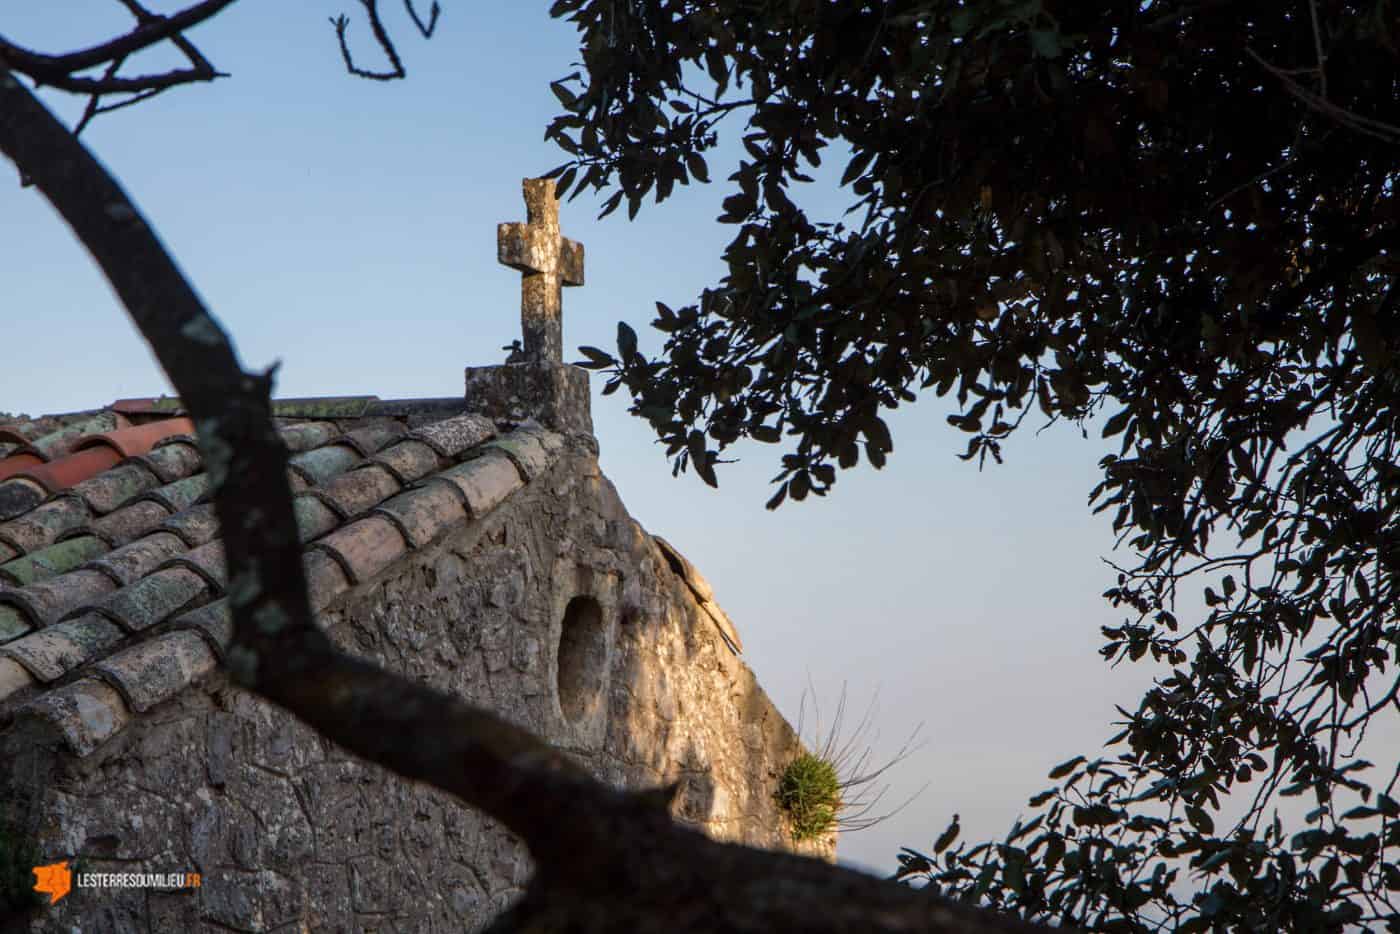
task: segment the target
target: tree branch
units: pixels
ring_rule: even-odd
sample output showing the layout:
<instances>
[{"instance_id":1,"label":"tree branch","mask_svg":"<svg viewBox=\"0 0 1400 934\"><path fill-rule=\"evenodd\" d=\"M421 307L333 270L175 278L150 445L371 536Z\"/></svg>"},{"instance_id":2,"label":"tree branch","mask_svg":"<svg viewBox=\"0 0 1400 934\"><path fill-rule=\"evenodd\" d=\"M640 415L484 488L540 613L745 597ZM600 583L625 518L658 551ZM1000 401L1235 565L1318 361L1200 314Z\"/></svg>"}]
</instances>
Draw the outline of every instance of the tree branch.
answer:
<instances>
[{"instance_id":1,"label":"tree branch","mask_svg":"<svg viewBox=\"0 0 1400 934\"><path fill-rule=\"evenodd\" d=\"M128 34L86 49L58 56L52 56L21 47L0 36L0 59L6 62L11 70L31 77L39 84L82 93L137 92L197 81L205 81L221 76L196 52L190 57L187 39L176 42L195 64L194 68L134 78L75 78L73 73L115 62L172 37L218 14L237 0L205 0L170 16L152 14L133 3L122 0L138 19L138 26Z\"/></svg>"},{"instance_id":2,"label":"tree branch","mask_svg":"<svg viewBox=\"0 0 1400 934\"><path fill-rule=\"evenodd\" d=\"M590 778L555 748L497 716L341 653L316 624L310 611L287 471L287 454L270 417L271 373L243 372L229 341L118 183L0 62L0 150L30 177L94 257L169 376L196 424L224 540L235 631L227 662L235 682L277 703L350 750L401 774L446 790L498 819L524 839L539 867L525 898L493 930L603 932L762 932L797 929L819 933L1036 931L1028 925L815 860L720 843L673 822L667 812L674 789L637 793L617 791Z\"/></svg>"}]
</instances>

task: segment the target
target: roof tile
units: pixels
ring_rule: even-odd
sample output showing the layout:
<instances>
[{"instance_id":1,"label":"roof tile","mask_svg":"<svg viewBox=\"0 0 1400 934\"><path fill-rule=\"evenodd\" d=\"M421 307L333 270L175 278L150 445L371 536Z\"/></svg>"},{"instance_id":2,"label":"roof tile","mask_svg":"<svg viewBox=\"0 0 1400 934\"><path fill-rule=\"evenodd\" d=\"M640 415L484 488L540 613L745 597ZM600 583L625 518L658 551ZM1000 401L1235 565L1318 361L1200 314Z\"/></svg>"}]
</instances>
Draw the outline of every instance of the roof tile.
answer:
<instances>
[{"instance_id":1,"label":"roof tile","mask_svg":"<svg viewBox=\"0 0 1400 934\"><path fill-rule=\"evenodd\" d=\"M143 537L89 562L86 567L104 572L121 586L126 586L138 580L166 560L185 549L185 545L178 536L168 532L157 532Z\"/></svg>"},{"instance_id":2,"label":"roof tile","mask_svg":"<svg viewBox=\"0 0 1400 934\"><path fill-rule=\"evenodd\" d=\"M399 491L402 486L387 468L377 464L368 464L335 478L324 491L331 506L347 519L359 516Z\"/></svg>"},{"instance_id":3,"label":"roof tile","mask_svg":"<svg viewBox=\"0 0 1400 934\"><path fill-rule=\"evenodd\" d=\"M173 621L171 625L174 631L188 630L199 634L221 659L225 648L231 643L233 628L231 613L226 599L219 599L196 609L182 614Z\"/></svg>"},{"instance_id":4,"label":"roof tile","mask_svg":"<svg viewBox=\"0 0 1400 934\"><path fill-rule=\"evenodd\" d=\"M301 542L305 543L321 536L335 528L342 520L333 509L323 501L324 494L318 490L295 496L293 504Z\"/></svg>"},{"instance_id":5,"label":"roof tile","mask_svg":"<svg viewBox=\"0 0 1400 934\"><path fill-rule=\"evenodd\" d=\"M312 544L310 548L324 551L340 563L354 584L359 584L390 565L406 553L407 545L403 537L393 523L381 516L372 515L347 525Z\"/></svg>"},{"instance_id":6,"label":"roof tile","mask_svg":"<svg viewBox=\"0 0 1400 934\"><path fill-rule=\"evenodd\" d=\"M21 608L31 623L43 626L57 621L75 608L93 603L117 588L111 577L97 570L84 568L18 589L0 591L0 602Z\"/></svg>"},{"instance_id":7,"label":"roof tile","mask_svg":"<svg viewBox=\"0 0 1400 934\"><path fill-rule=\"evenodd\" d=\"M214 539L218 533L218 520L213 503L202 503L185 509L168 518L161 524L161 528L178 536L189 548L197 547Z\"/></svg>"},{"instance_id":8,"label":"roof tile","mask_svg":"<svg viewBox=\"0 0 1400 934\"><path fill-rule=\"evenodd\" d=\"M8 583L15 586L23 586L64 573L105 552L108 546L98 537L86 535L66 539L24 556L12 560L0 565L0 583Z\"/></svg>"},{"instance_id":9,"label":"roof tile","mask_svg":"<svg viewBox=\"0 0 1400 934\"><path fill-rule=\"evenodd\" d=\"M304 562L310 606L314 612L320 612L342 593L349 589L351 585L350 579L341 564L322 551L312 551L305 556Z\"/></svg>"},{"instance_id":10,"label":"roof tile","mask_svg":"<svg viewBox=\"0 0 1400 934\"><path fill-rule=\"evenodd\" d=\"M159 486L161 481L153 471L138 461L132 460L83 481L74 486L73 492L82 498L93 513L100 515L108 513L144 492Z\"/></svg>"},{"instance_id":11,"label":"roof tile","mask_svg":"<svg viewBox=\"0 0 1400 934\"><path fill-rule=\"evenodd\" d=\"M303 422L285 426L280 429L280 435L290 451L297 453L319 447L342 433L338 426L331 422Z\"/></svg>"},{"instance_id":12,"label":"roof tile","mask_svg":"<svg viewBox=\"0 0 1400 934\"><path fill-rule=\"evenodd\" d=\"M173 631L145 641L105 659L95 666L97 673L117 688L131 709L141 713L169 698L195 680L212 671L217 663L217 657L203 638L191 631Z\"/></svg>"},{"instance_id":13,"label":"roof tile","mask_svg":"<svg viewBox=\"0 0 1400 934\"><path fill-rule=\"evenodd\" d=\"M0 521L11 520L28 512L47 498L48 492L39 484L31 480L16 477L0 482Z\"/></svg>"},{"instance_id":14,"label":"roof tile","mask_svg":"<svg viewBox=\"0 0 1400 934\"><path fill-rule=\"evenodd\" d=\"M173 437L163 441L147 454L137 456L132 460L144 464L158 476L162 484L173 482L196 473L203 467L197 445L193 441L180 437Z\"/></svg>"},{"instance_id":15,"label":"roof tile","mask_svg":"<svg viewBox=\"0 0 1400 934\"><path fill-rule=\"evenodd\" d=\"M370 463L380 465L394 475L401 483L406 485L424 477L439 469L444 459L435 449L423 441L408 439L393 445L370 459Z\"/></svg>"},{"instance_id":16,"label":"roof tile","mask_svg":"<svg viewBox=\"0 0 1400 934\"><path fill-rule=\"evenodd\" d=\"M211 588L207 580L198 573L182 567L173 567L159 571L115 592L91 609L119 623L128 631L139 631L163 621L198 599L206 599Z\"/></svg>"},{"instance_id":17,"label":"roof tile","mask_svg":"<svg viewBox=\"0 0 1400 934\"><path fill-rule=\"evenodd\" d=\"M89 529L115 546L130 542L156 528L174 511L156 500L146 499L121 508L93 522Z\"/></svg>"},{"instance_id":18,"label":"roof tile","mask_svg":"<svg viewBox=\"0 0 1400 934\"><path fill-rule=\"evenodd\" d=\"M395 496L373 511L377 514L382 514L393 520L412 548L422 548L438 537L442 532L466 518L466 508L459 493L447 484L429 484Z\"/></svg>"},{"instance_id":19,"label":"roof tile","mask_svg":"<svg viewBox=\"0 0 1400 934\"><path fill-rule=\"evenodd\" d=\"M35 683L33 676L17 662L8 658L0 657L0 703L12 696L19 691Z\"/></svg>"},{"instance_id":20,"label":"roof tile","mask_svg":"<svg viewBox=\"0 0 1400 934\"><path fill-rule=\"evenodd\" d=\"M175 513L195 504L208 493L208 474L200 473L160 487L145 494L142 499L155 501L165 506L169 513Z\"/></svg>"},{"instance_id":21,"label":"roof tile","mask_svg":"<svg viewBox=\"0 0 1400 934\"><path fill-rule=\"evenodd\" d=\"M393 441L403 436L407 430L398 420L384 419L360 426L346 433L337 443L345 443L355 448L364 457L369 457Z\"/></svg>"},{"instance_id":22,"label":"roof tile","mask_svg":"<svg viewBox=\"0 0 1400 934\"><path fill-rule=\"evenodd\" d=\"M25 515L0 524L0 540L26 553L40 549L54 543L62 533L83 526L88 522L89 516L85 503L77 496L65 495L33 508Z\"/></svg>"},{"instance_id":23,"label":"roof tile","mask_svg":"<svg viewBox=\"0 0 1400 934\"><path fill-rule=\"evenodd\" d=\"M72 449L76 452L103 448L116 452L123 458L130 457L148 452L160 441L179 435L194 435L195 425L189 418L171 418L113 430L89 436L76 443Z\"/></svg>"},{"instance_id":24,"label":"roof tile","mask_svg":"<svg viewBox=\"0 0 1400 934\"><path fill-rule=\"evenodd\" d=\"M31 631L32 627L28 615L16 606L0 605L0 644L19 637Z\"/></svg>"},{"instance_id":25,"label":"roof tile","mask_svg":"<svg viewBox=\"0 0 1400 934\"><path fill-rule=\"evenodd\" d=\"M16 475L33 481L50 493L62 491L113 467L124 457L118 448L106 446L96 446L72 453L43 464L29 468Z\"/></svg>"},{"instance_id":26,"label":"roof tile","mask_svg":"<svg viewBox=\"0 0 1400 934\"><path fill-rule=\"evenodd\" d=\"M493 422L475 413L457 416L422 426L409 434L410 439L420 440L436 450L442 457L450 459L455 458L465 451L495 436L498 432Z\"/></svg>"},{"instance_id":27,"label":"roof tile","mask_svg":"<svg viewBox=\"0 0 1400 934\"><path fill-rule=\"evenodd\" d=\"M522 478L527 482L540 475L554 459L536 434L517 431L500 437L482 446L482 450L499 450L509 457L521 472Z\"/></svg>"},{"instance_id":28,"label":"roof tile","mask_svg":"<svg viewBox=\"0 0 1400 934\"><path fill-rule=\"evenodd\" d=\"M90 614L79 618L58 623L0 647L0 653L20 663L36 678L44 682L51 682L97 657L125 637L123 631L113 623L99 616Z\"/></svg>"},{"instance_id":29,"label":"roof tile","mask_svg":"<svg viewBox=\"0 0 1400 934\"><path fill-rule=\"evenodd\" d=\"M352 446L337 442L330 445L301 453L291 458L289 466L292 471L299 476L310 486L320 486L362 460L360 453Z\"/></svg>"},{"instance_id":30,"label":"roof tile","mask_svg":"<svg viewBox=\"0 0 1400 934\"><path fill-rule=\"evenodd\" d=\"M432 478L431 483L447 482L459 489L466 498L472 517L480 517L524 484L522 477L512 461L502 453L492 452L485 455L444 471Z\"/></svg>"},{"instance_id":31,"label":"roof tile","mask_svg":"<svg viewBox=\"0 0 1400 934\"><path fill-rule=\"evenodd\" d=\"M21 709L25 715L50 723L78 757L87 755L126 726L132 715L118 692L109 685L89 677L40 695Z\"/></svg>"},{"instance_id":32,"label":"roof tile","mask_svg":"<svg viewBox=\"0 0 1400 934\"><path fill-rule=\"evenodd\" d=\"M28 451L19 451L10 454L0 461L0 480L4 480L31 468L39 466L45 462L42 456Z\"/></svg>"},{"instance_id":33,"label":"roof tile","mask_svg":"<svg viewBox=\"0 0 1400 934\"><path fill-rule=\"evenodd\" d=\"M159 569L174 568L185 568L203 577L206 582L222 595L227 583L227 569L223 541L215 540L170 559Z\"/></svg>"}]
</instances>

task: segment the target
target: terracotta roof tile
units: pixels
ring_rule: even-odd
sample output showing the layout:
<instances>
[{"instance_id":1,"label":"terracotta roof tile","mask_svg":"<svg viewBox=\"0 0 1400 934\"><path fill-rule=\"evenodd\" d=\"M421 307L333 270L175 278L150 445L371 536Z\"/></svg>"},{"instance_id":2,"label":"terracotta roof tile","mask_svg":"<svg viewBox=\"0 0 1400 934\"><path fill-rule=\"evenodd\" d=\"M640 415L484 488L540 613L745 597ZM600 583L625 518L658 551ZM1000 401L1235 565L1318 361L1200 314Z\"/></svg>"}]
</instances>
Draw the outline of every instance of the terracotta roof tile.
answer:
<instances>
[{"instance_id":1,"label":"terracotta roof tile","mask_svg":"<svg viewBox=\"0 0 1400 934\"><path fill-rule=\"evenodd\" d=\"M182 567L171 567L156 572L108 596L91 610L117 622L128 631L139 631L161 622L198 600L207 599L211 590L209 582L200 574Z\"/></svg>"},{"instance_id":2,"label":"terracotta roof tile","mask_svg":"<svg viewBox=\"0 0 1400 934\"><path fill-rule=\"evenodd\" d=\"M129 707L137 712L144 712L213 670L217 663L217 657L203 638L190 631L173 631L145 641L110 657L94 666L96 673L118 690Z\"/></svg>"},{"instance_id":3,"label":"terracotta roof tile","mask_svg":"<svg viewBox=\"0 0 1400 934\"><path fill-rule=\"evenodd\" d=\"M44 682L54 681L76 668L92 660L123 639L125 634L118 626L100 616L87 615L50 626L0 647L0 653L20 663L33 677Z\"/></svg>"},{"instance_id":4,"label":"terracotta roof tile","mask_svg":"<svg viewBox=\"0 0 1400 934\"><path fill-rule=\"evenodd\" d=\"M179 435L193 435L195 431L193 422L186 417L161 420L91 435L77 442L72 449L76 452L92 449L110 449L125 458L147 453L160 441Z\"/></svg>"},{"instance_id":5,"label":"terracotta roof tile","mask_svg":"<svg viewBox=\"0 0 1400 934\"><path fill-rule=\"evenodd\" d=\"M40 484L48 494L65 490L120 463L123 456L117 448L108 446L99 446L85 449L25 470L14 476Z\"/></svg>"},{"instance_id":6,"label":"terracotta roof tile","mask_svg":"<svg viewBox=\"0 0 1400 934\"><path fill-rule=\"evenodd\" d=\"M167 506L153 499L146 499L121 508L93 522L89 529L115 546L125 544L158 527L173 511Z\"/></svg>"},{"instance_id":7,"label":"terracotta roof tile","mask_svg":"<svg viewBox=\"0 0 1400 934\"><path fill-rule=\"evenodd\" d=\"M24 716L47 722L77 755L84 757L125 727L133 715L117 691L109 685L92 677L87 677L68 685L45 692L20 709Z\"/></svg>"},{"instance_id":8,"label":"terracotta roof tile","mask_svg":"<svg viewBox=\"0 0 1400 934\"><path fill-rule=\"evenodd\" d=\"M323 550L340 563L354 584L361 583L396 561L407 552L408 546L401 534L392 522L381 516L373 515L351 523L315 542L310 547L317 550Z\"/></svg>"},{"instance_id":9,"label":"terracotta roof tile","mask_svg":"<svg viewBox=\"0 0 1400 934\"><path fill-rule=\"evenodd\" d=\"M9 455L0 461L0 480L5 480L28 469L41 465L46 462L43 457L35 453L24 450Z\"/></svg>"},{"instance_id":10,"label":"terracotta roof tile","mask_svg":"<svg viewBox=\"0 0 1400 934\"><path fill-rule=\"evenodd\" d=\"M16 559L0 564L0 582L16 586L23 586L52 577L73 569L105 552L107 544L95 536L86 535L66 539Z\"/></svg>"},{"instance_id":11,"label":"terracotta roof tile","mask_svg":"<svg viewBox=\"0 0 1400 934\"><path fill-rule=\"evenodd\" d=\"M13 547L0 542L0 563L8 562L14 558L20 556L20 552Z\"/></svg>"},{"instance_id":12,"label":"terracotta roof tile","mask_svg":"<svg viewBox=\"0 0 1400 934\"><path fill-rule=\"evenodd\" d=\"M117 586L109 576L95 569L80 569L18 589L0 591L0 603L18 607L24 612L31 624L42 626L56 622L71 611L81 606L92 604L114 590Z\"/></svg>"},{"instance_id":13,"label":"terracotta roof tile","mask_svg":"<svg viewBox=\"0 0 1400 934\"><path fill-rule=\"evenodd\" d=\"M523 479L512 461L502 453L493 452L439 473L430 482L447 482L459 489L466 499L473 517L480 517L517 489L523 486Z\"/></svg>"}]
</instances>

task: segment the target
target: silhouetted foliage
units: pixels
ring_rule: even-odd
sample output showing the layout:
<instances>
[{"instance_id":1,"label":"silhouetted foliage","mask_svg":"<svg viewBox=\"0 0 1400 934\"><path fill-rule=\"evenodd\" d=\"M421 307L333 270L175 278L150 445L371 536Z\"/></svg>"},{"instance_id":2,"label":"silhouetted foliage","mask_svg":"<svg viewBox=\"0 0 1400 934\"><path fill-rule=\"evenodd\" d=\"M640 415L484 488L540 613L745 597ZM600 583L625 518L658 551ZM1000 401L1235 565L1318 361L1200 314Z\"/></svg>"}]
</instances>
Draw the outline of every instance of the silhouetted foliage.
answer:
<instances>
[{"instance_id":1,"label":"silhouetted foliage","mask_svg":"<svg viewBox=\"0 0 1400 934\"><path fill-rule=\"evenodd\" d=\"M881 413L929 392L958 399L950 424L968 435L964 459L995 460L1030 408L1083 425L1096 416L1115 446L1091 495L1131 556L1106 596L1130 616L1105 632L1104 658L1156 661L1162 673L1098 761L1071 760L1005 842L905 854L901 875L1040 919L1062 919L1109 930L1318 929L1365 921L1400 927L1395 753L1374 789L1352 749L1378 713L1400 709L1394 672L1400 641L1394 609L1400 554L1396 429L1400 216L1395 187L1400 138L1400 29L1390 0L1293 3L793 0L785 3L560 1L551 10L580 29L583 69L552 85L564 109L546 132L573 158L557 170L561 187L602 191L604 213L666 199L677 183L728 176L721 222L736 226L723 279L684 309L657 304L662 353L643 354L634 330L621 324L615 353L586 347L583 365L606 372L609 392L625 386L676 462L714 485L719 453L742 438L784 445L772 507L831 489L839 468L884 463L894 445ZM844 220L808 217L799 190L828 147L842 152L851 207ZM1267 816L1269 804L1299 794L1317 802L1300 827ZM1178 621L1176 596L1186 577L1204 586L1205 616ZM726 123L744 145L737 167L707 165ZM1251 796L1228 820L1219 812L1230 792Z\"/></svg>"}]
</instances>

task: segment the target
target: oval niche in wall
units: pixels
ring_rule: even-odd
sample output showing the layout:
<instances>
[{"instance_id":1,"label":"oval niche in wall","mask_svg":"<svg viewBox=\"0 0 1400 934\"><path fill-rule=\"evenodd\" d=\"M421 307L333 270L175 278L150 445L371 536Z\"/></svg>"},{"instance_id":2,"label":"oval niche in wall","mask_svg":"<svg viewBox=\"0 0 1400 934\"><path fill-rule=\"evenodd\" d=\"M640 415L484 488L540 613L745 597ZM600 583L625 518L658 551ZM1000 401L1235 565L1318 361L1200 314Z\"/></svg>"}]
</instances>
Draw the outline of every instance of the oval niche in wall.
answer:
<instances>
[{"instance_id":1,"label":"oval niche in wall","mask_svg":"<svg viewBox=\"0 0 1400 934\"><path fill-rule=\"evenodd\" d=\"M603 611L598 601L590 596L576 596L566 605L557 656L557 683L560 703L564 714L572 722L578 722L594 712L602 698L607 662L607 650Z\"/></svg>"}]
</instances>

